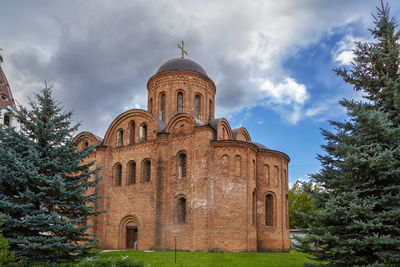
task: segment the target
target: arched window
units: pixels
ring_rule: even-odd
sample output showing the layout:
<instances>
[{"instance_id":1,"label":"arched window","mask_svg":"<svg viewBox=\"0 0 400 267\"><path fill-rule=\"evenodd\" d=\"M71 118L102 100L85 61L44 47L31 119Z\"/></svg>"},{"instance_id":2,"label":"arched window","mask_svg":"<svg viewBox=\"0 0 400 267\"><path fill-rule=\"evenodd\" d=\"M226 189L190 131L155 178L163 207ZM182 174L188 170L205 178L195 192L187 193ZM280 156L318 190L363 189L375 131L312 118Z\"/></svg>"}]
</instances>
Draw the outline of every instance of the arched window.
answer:
<instances>
[{"instance_id":1,"label":"arched window","mask_svg":"<svg viewBox=\"0 0 400 267\"><path fill-rule=\"evenodd\" d=\"M10 118L10 115L8 114L4 114L3 123L5 126L10 126L10 120L11 122Z\"/></svg>"},{"instance_id":2,"label":"arched window","mask_svg":"<svg viewBox=\"0 0 400 267\"><path fill-rule=\"evenodd\" d=\"M273 218L274 214L273 205L273 198L272 194L268 194L266 195L265 204L265 225L268 226L273 226Z\"/></svg>"},{"instance_id":3,"label":"arched window","mask_svg":"<svg viewBox=\"0 0 400 267\"><path fill-rule=\"evenodd\" d=\"M198 93L195 97L195 117L199 119L200 119L201 109L201 97Z\"/></svg>"},{"instance_id":4,"label":"arched window","mask_svg":"<svg viewBox=\"0 0 400 267\"><path fill-rule=\"evenodd\" d=\"M288 182L287 172L285 169L284 172L284 179L283 177L285 185L287 188Z\"/></svg>"},{"instance_id":5,"label":"arched window","mask_svg":"<svg viewBox=\"0 0 400 267\"><path fill-rule=\"evenodd\" d=\"M211 121L213 117L212 110L212 100L209 100L209 121Z\"/></svg>"},{"instance_id":6,"label":"arched window","mask_svg":"<svg viewBox=\"0 0 400 267\"><path fill-rule=\"evenodd\" d=\"M177 113L182 113L183 111L183 94L182 92L178 92L177 97Z\"/></svg>"},{"instance_id":7,"label":"arched window","mask_svg":"<svg viewBox=\"0 0 400 267\"><path fill-rule=\"evenodd\" d=\"M86 140L84 143L84 147L86 148L90 145L89 144Z\"/></svg>"},{"instance_id":8,"label":"arched window","mask_svg":"<svg viewBox=\"0 0 400 267\"><path fill-rule=\"evenodd\" d=\"M146 141L147 139L147 126L144 122L140 127L140 140L142 141Z\"/></svg>"},{"instance_id":9,"label":"arched window","mask_svg":"<svg viewBox=\"0 0 400 267\"><path fill-rule=\"evenodd\" d=\"M241 176L241 157L238 155L236 155L235 160L235 175L237 176Z\"/></svg>"},{"instance_id":10,"label":"arched window","mask_svg":"<svg viewBox=\"0 0 400 267\"><path fill-rule=\"evenodd\" d=\"M274 166L274 183L276 187L279 187L280 181L279 169L278 166Z\"/></svg>"},{"instance_id":11,"label":"arched window","mask_svg":"<svg viewBox=\"0 0 400 267\"><path fill-rule=\"evenodd\" d=\"M160 118L164 123L165 121L165 110L166 106L164 105L166 105L165 100L165 93L162 93L160 96Z\"/></svg>"},{"instance_id":12,"label":"arched window","mask_svg":"<svg viewBox=\"0 0 400 267\"><path fill-rule=\"evenodd\" d=\"M181 180L182 179L186 177L186 154L184 153L180 153L178 157L178 176Z\"/></svg>"},{"instance_id":13,"label":"arched window","mask_svg":"<svg viewBox=\"0 0 400 267\"><path fill-rule=\"evenodd\" d=\"M136 182L136 163L133 161L132 161L128 163L128 167L127 170L128 168L127 183L130 184L135 184Z\"/></svg>"},{"instance_id":14,"label":"arched window","mask_svg":"<svg viewBox=\"0 0 400 267\"><path fill-rule=\"evenodd\" d=\"M252 161L253 169L253 177L255 180L256 176L256 161L254 160Z\"/></svg>"},{"instance_id":15,"label":"arched window","mask_svg":"<svg viewBox=\"0 0 400 267\"><path fill-rule=\"evenodd\" d=\"M288 194L286 194L286 228L289 229L289 205Z\"/></svg>"},{"instance_id":16,"label":"arched window","mask_svg":"<svg viewBox=\"0 0 400 267\"><path fill-rule=\"evenodd\" d=\"M143 161L142 166L142 176L144 181L146 182L150 182L151 178L151 163L149 159L147 159Z\"/></svg>"},{"instance_id":17,"label":"arched window","mask_svg":"<svg viewBox=\"0 0 400 267\"><path fill-rule=\"evenodd\" d=\"M120 163L116 163L118 164L115 164L114 169L114 184L117 186L121 186L122 182L122 165Z\"/></svg>"},{"instance_id":18,"label":"arched window","mask_svg":"<svg viewBox=\"0 0 400 267\"><path fill-rule=\"evenodd\" d=\"M221 171L223 176L228 176L229 172L229 157L227 155L223 155L221 159Z\"/></svg>"},{"instance_id":19,"label":"arched window","mask_svg":"<svg viewBox=\"0 0 400 267\"><path fill-rule=\"evenodd\" d=\"M122 129L119 129L117 135L117 146L121 147L122 145L123 147L123 140L124 136L123 131Z\"/></svg>"},{"instance_id":20,"label":"arched window","mask_svg":"<svg viewBox=\"0 0 400 267\"><path fill-rule=\"evenodd\" d=\"M256 191L255 188L252 194L252 224L255 225L256 223Z\"/></svg>"},{"instance_id":21,"label":"arched window","mask_svg":"<svg viewBox=\"0 0 400 267\"><path fill-rule=\"evenodd\" d=\"M151 97L149 101L149 105L148 109L149 113L152 113L153 107L153 102L152 98Z\"/></svg>"},{"instance_id":22,"label":"arched window","mask_svg":"<svg viewBox=\"0 0 400 267\"><path fill-rule=\"evenodd\" d=\"M129 126L129 144L134 144L135 142L135 123L136 122L132 121Z\"/></svg>"},{"instance_id":23,"label":"arched window","mask_svg":"<svg viewBox=\"0 0 400 267\"><path fill-rule=\"evenodd\" d=\"M186 201L185 197L179 197L177 203L177 219L179 223L185 223L186 221Z\"/></svg>"},{"instance_id":24,"label":"arched window","mask_svg":"<svg viewBox=\"0 0 400 267\"><path fill-rule=\"evenodd\" d=\"M267 185L269 186L270 184L270 170L269 165L265 164L264 167L264 177Z\"/></svg>"}]
</instances>

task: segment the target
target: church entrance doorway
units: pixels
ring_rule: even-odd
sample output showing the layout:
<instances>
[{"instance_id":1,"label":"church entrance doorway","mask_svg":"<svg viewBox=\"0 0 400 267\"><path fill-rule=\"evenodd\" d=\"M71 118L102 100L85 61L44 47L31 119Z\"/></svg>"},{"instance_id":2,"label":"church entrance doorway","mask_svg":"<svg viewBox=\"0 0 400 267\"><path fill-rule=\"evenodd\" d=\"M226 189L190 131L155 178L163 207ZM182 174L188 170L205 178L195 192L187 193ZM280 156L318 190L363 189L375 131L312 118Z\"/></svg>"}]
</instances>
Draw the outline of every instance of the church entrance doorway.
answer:
<instances>
[{"instance_id":1,"label":"church entrance doorway","mask_svg":"<svg viewBox=\"0 0 400 267\"><path fill-rule=\"evenodd\" d=\"M126 226L126 248L129 249L137 249L138 237L138 229L135 222L129 222Z\"/></svg>"},{"instance_id":2,"label":"church entrance doorway","mask_svg":"<svg viewBox=\"0 0 400 267\"><path fill-rule=\"evenodd\" d=\"M121 249L138 249L139 247L139 228L140 228L136 217L134 216L129 215L122 219L118 229L119 234L118 235L118 248Z\"/></svg>"},{"instance_id":3,"label":"church entrance doorway","mask_svg":"<svg viewBox=\"0 0 400 267\"><path fill-rule=\"evenodd\" d=\"M129 249L137 249L137 239L138 229L135 227L129 228L131 227L127 227L126 232L126 248Z\"/></svg>"}]
</instances>

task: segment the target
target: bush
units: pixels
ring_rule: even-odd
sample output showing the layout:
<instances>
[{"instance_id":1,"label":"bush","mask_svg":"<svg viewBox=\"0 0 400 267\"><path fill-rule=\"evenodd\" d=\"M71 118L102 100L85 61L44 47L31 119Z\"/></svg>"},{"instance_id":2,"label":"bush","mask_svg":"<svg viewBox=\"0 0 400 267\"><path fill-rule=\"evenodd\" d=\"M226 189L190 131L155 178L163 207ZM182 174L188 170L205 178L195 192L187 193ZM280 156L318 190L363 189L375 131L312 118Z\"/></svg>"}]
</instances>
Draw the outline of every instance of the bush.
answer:
<instances>
[{"instance_id":1,"label":"bush","mask_svg":"<svg viewBox=\"0 0 400 267\"><path fill-rule=\"evenodd\" d=\"M10 253L8 252L9 246L8 242L3 237L1 230L0 231L0 266L9 267L14 267L21 266L22 262L22 259L15 254L14 252ZM1 217L0 220L0 226L2 225L1 221Z\"/></svg>"},{"instance_id":2,"label":"bush","mask_svg":"<svg viewBox=\"0 0 400 267\"><path fill-rule=\"evenodd\" d=\"M141 262L139 262L129 258L128 256L123 256L120 258L115 259L111 258L90 258L80 262L74 266L81 267L102 267L106 266L117 267L147 267L151 266Z\"/></svg>"}]
</instances>

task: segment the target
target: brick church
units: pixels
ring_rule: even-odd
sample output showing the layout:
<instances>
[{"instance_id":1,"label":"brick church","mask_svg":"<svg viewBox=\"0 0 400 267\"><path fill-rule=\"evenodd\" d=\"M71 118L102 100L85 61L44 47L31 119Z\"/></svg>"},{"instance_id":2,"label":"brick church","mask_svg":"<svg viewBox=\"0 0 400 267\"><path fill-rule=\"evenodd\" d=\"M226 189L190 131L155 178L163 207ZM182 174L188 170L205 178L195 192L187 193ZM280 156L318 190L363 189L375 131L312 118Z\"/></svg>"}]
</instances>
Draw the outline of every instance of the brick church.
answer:
<instances>
[{"instance_id":1,"label":"brick church","mask_svg":"<svg viewBox=\"0 0 400 267\"><path fill-rule=\"evenodd\" d=\"M99 174L103 178L97 189L103 197L99 203L108 211L92 221L94 232L100 240L99 248L148 250L153 249L173 249L176 237L178 249L194 251L290 251L288 207L288 169L289 157L284 153L270 149L263 145L252 141L249 132L244 128L231 129L227 119L214 117L216 87L205 71L198 63L183 57L167 60L147 82L148 97L147 110L131 109L119 115L110 125L103 139L89 132L82 132L74 138L87 137L81 146L95 145L95 151L90 158L103 167Z\"/></svg>"}]
</instances>

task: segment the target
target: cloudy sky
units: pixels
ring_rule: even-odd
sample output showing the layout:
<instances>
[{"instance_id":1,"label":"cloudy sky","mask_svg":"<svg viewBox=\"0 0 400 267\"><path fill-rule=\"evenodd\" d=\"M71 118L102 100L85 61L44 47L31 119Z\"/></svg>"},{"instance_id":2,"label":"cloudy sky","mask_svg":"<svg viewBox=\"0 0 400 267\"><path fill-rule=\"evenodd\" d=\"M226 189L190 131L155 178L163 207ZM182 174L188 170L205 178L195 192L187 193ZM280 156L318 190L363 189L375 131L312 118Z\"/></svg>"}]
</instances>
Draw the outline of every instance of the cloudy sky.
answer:
<instances>
[{"instance_id":1,"label":"cloudy sky","mask_svg":"<svg viewBox=\"0 0 400 267\"><path fill-rule=\"evenodd\" d=\"M337 103L341 98L361 98L331 70L337 67L350 68L354 41L370 40L369 28L373 26L372 16L380 2L376 0L336 0L184 1L154 1L60 0L56 1L44 0L29 1L1 0L0 5L0 45L5 62L2 66L8 78L14 96L20 104L26 105L28 98L43 87L44 81L53 85L55 96L67 110L74 110L74 120L83 122L80 131L87 130L104 137L106 129L117 115L131 108L146 108L146 82L166 60L180 56L176 44L183 39L190 58L201 64L217 87L216 104L216 116L227 118L233 128L240 126L247 127L253 141L261 142L272 149L283 151L291 157L289 174L290 182L306 178L321 167L315 158L324 142L319 129L330 129L327 120L345 120L345 112ZM400 1L388 0L392 15L400 20Z\"/></svg>"}]
</instances>

